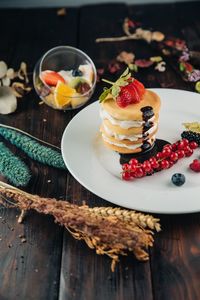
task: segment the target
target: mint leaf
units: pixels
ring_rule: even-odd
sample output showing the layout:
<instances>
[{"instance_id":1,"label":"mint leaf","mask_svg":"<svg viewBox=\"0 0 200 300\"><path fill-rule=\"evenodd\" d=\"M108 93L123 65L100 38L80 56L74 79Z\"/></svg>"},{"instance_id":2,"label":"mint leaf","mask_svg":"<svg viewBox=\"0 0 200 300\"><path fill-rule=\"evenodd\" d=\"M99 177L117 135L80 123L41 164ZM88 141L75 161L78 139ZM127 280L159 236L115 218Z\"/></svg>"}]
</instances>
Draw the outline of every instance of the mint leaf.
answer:
<instances>
[{"instance_id":1,"label":"mint leaf","mask_svg":"<svg viewBox=\"0 0 200 300\"><path fill-rule=\"evenodd\" d=\"M115 98L119 95L120 89L120 87L116 85L113 85L112 90L111 92L113 97Z\"/></svg>"},{"instance_id":2,"label":"mint leaf","mask_svg":"<svg viewBox=\"0 0 200 300\"><path fill-rule=\"evenodd\" d=\"M129 70L128 66L125 71L121 74L120 78L125 77L127 74L128 76Z\"/></svg>"},{"instance_id":3,"label":"mint leaf","mask_svg":"<svg viewBox=\"0 0 200 300\"><path fill-rule=\"evenodd\" d=\"M104 101L107 96L111 91L111 88L107 89L109 88L105 88L103 92L100 96L99 99L100 103Z\"/></svg>"}]
</instances>

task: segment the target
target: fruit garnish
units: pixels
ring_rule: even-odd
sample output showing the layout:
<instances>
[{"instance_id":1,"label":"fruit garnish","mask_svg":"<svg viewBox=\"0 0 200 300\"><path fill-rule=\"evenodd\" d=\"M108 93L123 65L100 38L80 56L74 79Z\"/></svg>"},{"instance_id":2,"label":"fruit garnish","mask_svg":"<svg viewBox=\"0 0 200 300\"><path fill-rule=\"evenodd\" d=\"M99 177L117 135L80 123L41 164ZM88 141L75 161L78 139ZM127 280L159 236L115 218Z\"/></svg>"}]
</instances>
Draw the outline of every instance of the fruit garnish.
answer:
<instances>
[{"instance_id":1,"label":"fruit garnish","mask_svg":"<svg viewBox=\"0 0 200 300\"><path fill-rule=\"evenodd\" d=\"M130 104L132 104L140 102L145 92L145 89L143 84L131 76L131 73L129 72L129 68L127 68L118 79L114 82L105 79L101 79L105 82L111 84L111 88L104 88L104 89L103 93L102 93L99 98L100 102L106 101L108 94L111 94L115 101L122 109Z\"/></svg>"},{"instance_id":2,"label":"fruit garnish","mask_svg":"<svg viewBox=\"0 0 200 300\"><path fill-rule=\"evenodd\" d=\"M185 157L189 157L193 154L193 150L197 148L198 146L196 142L189 142L186 138L180 140L173 144L168 144L163 147L162 151L157 153L155 157L151 157L150 159L143 162L144 163L140 163L135 159L131 159L128 164L126 163L122 165L122 179L126 180L130 180L136 178L144 177L144 176L153 174L159 171L171 168L178 160ZM199 168L200 166L200 160L199 162ZM200 167L199 170L200 173Z\"/></svg>"},{"instance_id":3,"label":"fruit garnish","mask_svg":"<svg viewBox=\"0 0 200 300\"><path fill-rule=\"evenodd\" d=\"M55 103L58 108L63 108L65 106L69 105L71 101L71 99L70 97L74 96L76 94L76 90L72 88L68 85L67 85L60 81L59 80L55 89L54 95L55 99Z\"/></svg>"},{"instance_id":4,"label":"fruit garnish","mask_svg":"<svg viewBox=\"0 0 200 300\"><path fill-rule=\"evenodd\" d=\"M185 182L185 180L186 180L184 175L180 173L175 173L174 175L173 173L171 180L174 185L178 186L182 186Z\"/></svg>"},{"instance_id":5,"label":"fruit garnish","mask_svg":"<svg viewBox=\"0 0 200 300\"><path fill-rule=\"evenodd\" d=\"M195 85L195 89L199 94L200 92L200 81L197 81Z\"/></svg>"},{"instance_id":6,"label":"fruit garnish","mask_svg":"<svg viewBox=\"0 0 200 300\"><path fill-rule=\"evenodd\" d=\"M76 69L72 71L72 76L77 77L81 77L83 74L81 70L77 69Z\"/></svg>"},{"instance_id":7,"label":"fruit garnish","mask_svg":"<svg viewBox=\"0 0 200 300\"><path fill-rule=\"evenodd\" d=\"M53 71L50 71L46 70L48 71L43 71L41 74L41 79L47 84L51 86L56 86L58 82L59 81L65 83L65 81L63 77L59 74L58 73Z\"/></svg>"},{"instance_id":8,"label":"fruit garnish","mask_svg":"<svg viewBox=\"0 0 200 300\"><path fill-rule=\"evenodd\" d=\"M76 77L69 82L69 86L75 89L76 89L76 91L80 94L84 94L89 91L91 87L90 88L89 82L85 79L81 77Z\"/></svg>"},{"instance_id":9,"label":"fruit garnish","mask_svg":"<svg viewBox=\"0 0 200 300\"><path fill-rule=\"evenodd\" d=\"M190 169L194 171L195 172L200 172L200 160L194 159L196 160L192 160L194 161L189 165Z\"/></svg>"},{"instance_id":10,"label":"fruit garnish","mask_svg":"<svg viewBox=\"0 0 200 300\"><path fill-rule=\"evenodd\" d=\"M191 122L193 123L183 123L184 126L187 130L200 133L200 123L196 122Z\"/></svg>"}]
</instances>

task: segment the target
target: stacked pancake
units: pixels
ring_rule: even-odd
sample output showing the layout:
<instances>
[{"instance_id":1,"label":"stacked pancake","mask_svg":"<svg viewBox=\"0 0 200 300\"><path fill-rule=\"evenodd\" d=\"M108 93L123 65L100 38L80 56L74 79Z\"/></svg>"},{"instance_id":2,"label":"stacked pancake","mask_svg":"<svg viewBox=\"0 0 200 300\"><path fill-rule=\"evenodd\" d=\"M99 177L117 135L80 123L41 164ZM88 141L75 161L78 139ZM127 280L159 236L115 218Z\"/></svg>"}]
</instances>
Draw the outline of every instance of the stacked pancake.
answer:
<instances>
[{"instance_id":1,"label":"stacked pancake","mask_svg":"<svg viewBox=\"0 0 200 300\"><path fill-rule=\"evenodd\" d=\"M137 153L148 150L154 145L156 133L158 128L158 122L160 107L160 99L158 95L152 91L146 90L140 102L131 104L123 108L118 105L112 95L108 94L105 101L100 104L101 106L100 115L102 119L102 124L100 129L102 136L103 141L107 147L117 152L126 154L133 153Z\"/></svg>"}]
</instances>

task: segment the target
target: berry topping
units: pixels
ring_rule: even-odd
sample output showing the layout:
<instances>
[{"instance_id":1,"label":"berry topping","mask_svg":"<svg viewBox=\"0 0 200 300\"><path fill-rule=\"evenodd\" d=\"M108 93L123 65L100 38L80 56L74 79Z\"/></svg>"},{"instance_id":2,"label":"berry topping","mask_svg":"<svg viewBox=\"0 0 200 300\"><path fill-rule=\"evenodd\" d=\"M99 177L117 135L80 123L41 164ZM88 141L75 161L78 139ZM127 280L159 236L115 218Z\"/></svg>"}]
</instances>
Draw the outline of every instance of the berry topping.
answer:
<instances>
[{"instance_id":1,"label":"berry topping","mask_svg":"<svg viewBox=\"0 0 200 300\"><path fill-rule=\"evenodd\" d=\"M114 99L119 107L124 108L129 105L137 103L141 101L145 91L144 85L140 82L132 77L131 78L131 73L129 73L129 69L127 68L117 81L113 82L103 79L104 82L111 84L111 88L105 88L103 93L101 94L99 98L100 102L106 101L108 95L111 94Z\"/></svg>"},{"instance_id":2,"label":"berry topping","mask_svg":"<svg viewBox=\"0 0 200 300\"><path fill-rule=\"evenodd\" d=\"M181 186L185 183L185 179L186 180L184 175L180 173L177 173L173 174L173 175L171 179L172 183L177 186Z\"/></svg>"},{"instance_id":3,"label":"berry topping","mask_svg":"<svg viewBox=\"0 0 200 300\"><path fill-rule=\"evenodd\" d=\"M65 81L63 77L59 74L58 73L53 71L50 71L46 70L48 71L43 71L41 74L41 79L47 84L51 86L56 86L58 82L59 81L63 83L65 83Z\"/></svg>"},{"instance_id":4,"label":"berry topping","mask_svg":"<svg viewBox=\"0 0 200 300\"><path fill-rule=\"evenodd\" d=\"M83 76L83 72L78 69L76 69L72 71L72 76L76 77L80 77Z\"/></svg>"},{"instance_id":5,"label":"berry topping","mask_svg":"<svg viewBox=\"0 0 200 300\"><path fill-rule=\"evenodd\" d=\"M192 160L194 161L190 164L190 169L194 171L195 172L200 172L200 160L194 159L196 160Z\"/></svg>"}]
</instances>

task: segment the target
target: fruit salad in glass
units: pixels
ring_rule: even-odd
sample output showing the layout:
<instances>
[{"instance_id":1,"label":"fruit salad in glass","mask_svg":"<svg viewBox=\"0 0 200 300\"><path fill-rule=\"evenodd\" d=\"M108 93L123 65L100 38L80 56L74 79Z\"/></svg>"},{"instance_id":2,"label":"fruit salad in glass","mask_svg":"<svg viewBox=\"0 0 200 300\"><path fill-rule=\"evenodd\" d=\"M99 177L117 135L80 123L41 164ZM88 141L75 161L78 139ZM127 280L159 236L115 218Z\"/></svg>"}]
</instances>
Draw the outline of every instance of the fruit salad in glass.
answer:
<instances>
[{"instance_id":1,"label":"fruit salad in glass","mask_svg":"<svg viewBox=\"0 0 200 300\"><path fill-rule=\"evenodd\" d=\"M61 46L52 49L47 52L36 65L34 72L34 77L33 77L35 89L42 100L48 105L56 109L63 110L68 110L78 108L85 104L93 94L96 82L96 70L92 61L85 53L78 49L67 46Z\"/></svg>"}]
</instances>

